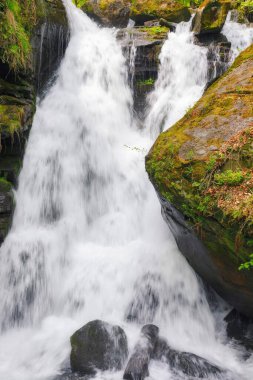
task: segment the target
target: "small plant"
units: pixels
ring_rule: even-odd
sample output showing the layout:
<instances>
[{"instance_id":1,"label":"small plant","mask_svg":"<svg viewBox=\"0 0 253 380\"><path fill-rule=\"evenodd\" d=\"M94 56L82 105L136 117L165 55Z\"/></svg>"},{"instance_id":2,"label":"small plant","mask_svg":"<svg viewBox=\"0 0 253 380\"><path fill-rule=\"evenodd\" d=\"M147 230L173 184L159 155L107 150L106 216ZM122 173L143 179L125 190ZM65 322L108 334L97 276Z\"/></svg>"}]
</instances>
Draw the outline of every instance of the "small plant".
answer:
<instances>
[{"instance_id":1,"label":"small plant","mask_svg":"<svg viewBox=\"0 0 253 380\"><path fill-rule=\"evenodd\" d=\"M137 82L139 86L152 85L154 84L155 80L156 79L150 78L144 80L140 80Z\"/></svg>"},{"instance_id":2,"label":"small plant","mask_svg":"<svg viewBox=\"0 0 253 380\"><path fill-rule=\"evenodd\" d=\"M240 264L239 268L237 269L242 270L250 270L253 266L253 254L250 254L249 256L250 260L244 263Z\"/></svg>"},{"instance_id":3,"label":"small plant","mask_svg":"<svg viewBox=\"0 0 253 380\"><path fill-rule=\"evenodd\" d=\"M214 180L217 185L220 186L226 185L231 186L235 186L241 184L244 180L244 175L242 171L238 171L234 172L231 170L226 170L225 172L221 173L216 173L214 176Z\"/></svg>"}]
</instances>

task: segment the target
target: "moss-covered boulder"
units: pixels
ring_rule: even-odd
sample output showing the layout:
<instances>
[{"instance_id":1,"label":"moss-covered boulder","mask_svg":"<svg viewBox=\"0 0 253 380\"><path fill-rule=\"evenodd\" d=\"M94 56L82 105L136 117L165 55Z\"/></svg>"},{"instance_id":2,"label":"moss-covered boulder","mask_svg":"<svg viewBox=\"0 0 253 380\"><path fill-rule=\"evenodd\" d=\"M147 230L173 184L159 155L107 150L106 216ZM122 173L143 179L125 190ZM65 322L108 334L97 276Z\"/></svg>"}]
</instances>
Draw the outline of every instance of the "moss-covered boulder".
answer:
<instances>
[{"instance_id":1,"label":"moss-covered boulder","mask_svg":"<svg viewBox=\"0 0 253 380\"><path fill-rule=\"evenodd\" d=\"M218 33L221 31L226 19L228 12L230 8L230 3L225 1L219 0L205 0L200 6L195 15L193 21L192 28L195 34L199 35L201 34Z\"/></svg>"},{"instance_id":2,"label":"moss-covered boulder","mask_svg":"<svg viewBox=\"0 0 253 380\"><path fill-rule=\"evenodd\" d=\"M177 23L183 21L188 21L191 16L189 9L179 1L171 0L166 1L162 0L138 0L136 1L132 0L131 5L130 13L130 17L134 20L139 24L143 24L145 21L153 19L163 19L167 21Z\"/></svg>"},{"instance_id":3,"label":"moss-covered boulder","mask_svg":"<svg viewBox=\"0 0 253 380\"><path fill-rule=\"evenodd\" d=\"M129 20L130 10L130 4L129 0L101 0L97 1L93 0L87 0L81 7L82 10L90 16L101 24L105 26L110 26L123 28L127 26Z\"/></svg>"},{"instance_id":4,"label":"moss-covered boulder","mask_svg":"<svg viewBox=\"0 0 253 380\"><path fill-rule=\"evenodd\" d=\"M241 312L253 316L253 270L239 270L240 264L248 261L253 251L253 110L253 44L239 56L227 73L214 83L192 109L178 122L171 128L160 135L147 156L146 166L149 176L161 199L165 218L171 226L180 248L195 269L212 284L221 295Z\"/></svg>"}]
</instances>

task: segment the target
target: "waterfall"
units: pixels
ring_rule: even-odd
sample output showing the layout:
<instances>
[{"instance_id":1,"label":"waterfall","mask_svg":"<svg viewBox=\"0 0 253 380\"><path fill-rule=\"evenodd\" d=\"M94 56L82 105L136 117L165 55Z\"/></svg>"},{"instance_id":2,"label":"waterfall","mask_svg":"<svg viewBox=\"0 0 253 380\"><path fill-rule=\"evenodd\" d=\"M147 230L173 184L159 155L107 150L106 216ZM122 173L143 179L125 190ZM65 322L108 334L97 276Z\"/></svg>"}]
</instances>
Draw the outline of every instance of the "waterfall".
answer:
<instances>
[{"instance_id":1,"label":"waterfall","mask_svg":"<svg viewBox=\"0 0 253 380\"><path fill-rule=\"evenodd\" d=\"M42 101L38 104L23 163L16 197L16 208L10 232L0 250L0 319L1 325L0 348L0 378L8 380L50 380L69 366L70 334L92 319L100 319L121 325L127 333L130 349L135 343L143 322L151 322L159 325L161 333L174 348L198 354L241 377L246 373L237 350L224 343L224 327L211 312L204 292L194 272L180 253L172 236L161 218L159 203L145 173L144 157L152 142L148 131L140 131L135 124L132 112L133 103L125 61L114 30L100 28L68 0L64 0L70 24L71 38L55 82ZM204 78L197 79L197 75L205 71L205 49L191 46L179 55L180 48L176 42L174 52L178 59L191 53L197 60L196 78L188 78L188 60L174 73L186 81L185 90L189 98L183 105L189 107L202 91ZM150 377L164 380L176 377L164 363L153 362L150 369ZM155 308L146 304L142 289L148 285L158 298ZM130 323L128 316L137 299L140 322ZM122 379L122 372L98 374L97 379ZM181 42L187 46L189 35L182 31ZM175 116L183 112L183 107L178 107Z\"/></svg>"},{"instance_id":2,"label":"waterfall","mask_svg":"<svg viewBox=\"0 0 253 380\"><path fill-rule=\"evenodd\" d=\"M244 24L239 23L235 21L233 21L231 12L229 12L225 23L222 30L222 34L226 36L229 42L231 42L231 52L230 63L232 63L237 56L238 56L240 52L247 48L252 42L253 44L253 30L252 26L248 26Z\"/></svg>"},{"instance_id":3,"label":"waterfall","mask_svg":"<svg viewBox=\"0 0 253 380\"><path fill-rule=\"evenodd\" d=\"M169 127L182 117L188 108L192 107L202 94L207 81L207 48L199 46L194 44L194 35L190 31L191 25L191 21L178 24L175 32L170 32L167 39L162 48L160 55L160 66L158 78L156 82L154 91L150 94L149 101L150 105L146 121L148 129L153 137L157 136L163 129Z\"/></svg>"}]
</instances>

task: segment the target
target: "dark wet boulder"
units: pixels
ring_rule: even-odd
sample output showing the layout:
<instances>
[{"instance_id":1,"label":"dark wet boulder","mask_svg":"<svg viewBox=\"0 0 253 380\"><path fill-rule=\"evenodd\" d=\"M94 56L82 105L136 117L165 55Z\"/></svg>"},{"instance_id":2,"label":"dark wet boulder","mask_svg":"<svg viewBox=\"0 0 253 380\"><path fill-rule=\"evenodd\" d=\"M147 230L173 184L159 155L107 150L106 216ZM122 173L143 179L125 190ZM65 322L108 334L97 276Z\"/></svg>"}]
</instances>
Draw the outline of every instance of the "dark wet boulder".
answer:
<instances>
[{"instance_id":1,"label":"dark wet boulder","mask_svg":"<svg viewBox=\"0 0 253 380\"><path fill-rule=\"evenodd\" d=\"M233 309L232 311L228 313L224 320L227 322L227 334L229 338L233 339L244 346L247 350L253 350L253 319L246 316Z\"/></svg>"},{"instance_id":2,"label":"dark wet boulder","mask_svg":"<svg viewBox=\"0 0 253 380\"><path fill-rule=\"evenodd\" d=\"M74 333L70 339L72 348L70 357L71 367L73 372L78 372L82 374L92 375L96 373L96 370L120 370L124 364L128 354L127 338L125 333L121 327L109 324L100 320L95 320L88 323Z\"/></svg>"},{"instance_id":3,"label":"dark wet boulder","mask_svg":"<svg viewBox=\"0 0 253 380\"><path fill-rule=\"evenodd\" d=\"M171 349L165 339L157 339L155 348L153 352L153 359L157 360L161 360L167 362L170 366L173 371L179 371L190 377L205 378L211 375L217 375L223 372L220 368L215 365L210 363L206 360L194 354L186 352L181 352Z\"/></svg>"},{"instance_id":4,"label":"dark wet boulder","mask_svg":"<svg viewBox=\"0 0 253 380\"><path fill-rule=\"evenodd\" d=\"M159 332L159 328L154 325L151 324L143 326L141 332L140 337L129 360L124 373L123 379L128 380L142 380L149 375L148 367L155 347Z\"/></svg>"},{"instance_id":5,"label":"dark wet boulder","mask_svg":"<svg viewBox=\"0 0 253 380\"><path fill-rule=\"evenodd\" d=\"M225 22L230 6L229 2L227 2L216 0L205 0L200 6L195 15L193 20L192 27L194 33L200 35L198 34L220 33L221 30Z\"/></svg>"}]
</instances>

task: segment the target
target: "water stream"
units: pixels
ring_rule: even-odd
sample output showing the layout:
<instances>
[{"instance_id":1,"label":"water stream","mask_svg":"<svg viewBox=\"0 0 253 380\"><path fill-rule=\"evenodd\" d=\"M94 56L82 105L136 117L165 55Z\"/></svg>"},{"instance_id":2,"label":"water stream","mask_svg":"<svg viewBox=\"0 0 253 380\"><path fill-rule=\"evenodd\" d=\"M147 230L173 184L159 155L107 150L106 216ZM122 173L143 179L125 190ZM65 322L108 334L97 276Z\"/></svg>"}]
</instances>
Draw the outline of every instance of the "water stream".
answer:
<instances>
[{"instance_id":1,"label":"water stream","mask_svg":"<svg viewBox=\"0 0 253 380\"><path fill-rule=\"evenodd\" d=\"M137 128L132 112L133 104L124 57L113 30L99 27L68 0L64 0L70 22L71 38L56 81L37 108L27 147L16 196L16 208L11 231L1 248L0 261L0 323L1 327L0 348L0 380L50 380L69 367L70 335L78 328L94 318L121 325L127 333L130 350L135 343L143 323L152 322L158 325L162 334L173 348L198 354L243 379L252 379L253 363L251 358L242 363L240 352L227 343L222 320L223 309L211 312L205 294L194 272L180 253L173 238L161 217L159 203L145 172L144 158L153 141L148 128L144 131ZM189 49L182 52L174 36L165 44L164 51L173 45L173 55L178 63L180 92L185 85L185 99L181 97L182 105L175 109L171 102L172 116L164 114L168 123L176 120L201 94L205 83L202 73L206 70L205 49L193 45L188 27L182 24L179 38ZM150 369L150 378L163 380L176 379L166 364L153 362ZM147 304L142 290L148 284L159 300L156 309ZM130 324L127 317L137 299L139 307L138 321ZM122 379L122 372L97 374L97 379ZM161 67L159 83L165 80L164 91L169 90ZM171 67L175 79L178 74L175 68ZM183 56L187 56L187 62L181 60ZM189 79L189 69L193 73ZM179 373L177 379L184 378Z\"/></svg>"}]
</instances>

